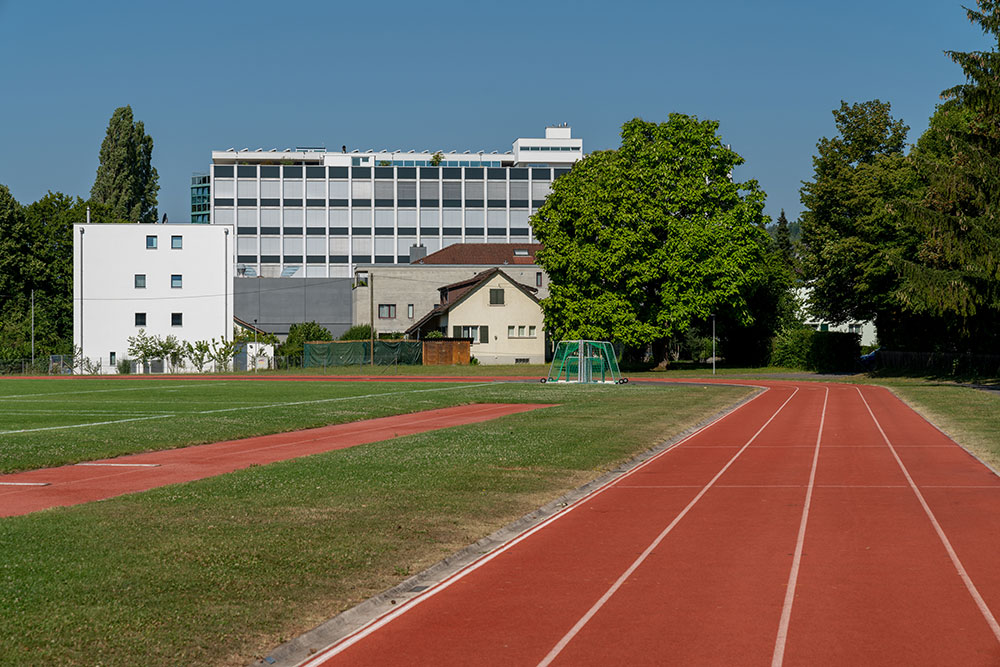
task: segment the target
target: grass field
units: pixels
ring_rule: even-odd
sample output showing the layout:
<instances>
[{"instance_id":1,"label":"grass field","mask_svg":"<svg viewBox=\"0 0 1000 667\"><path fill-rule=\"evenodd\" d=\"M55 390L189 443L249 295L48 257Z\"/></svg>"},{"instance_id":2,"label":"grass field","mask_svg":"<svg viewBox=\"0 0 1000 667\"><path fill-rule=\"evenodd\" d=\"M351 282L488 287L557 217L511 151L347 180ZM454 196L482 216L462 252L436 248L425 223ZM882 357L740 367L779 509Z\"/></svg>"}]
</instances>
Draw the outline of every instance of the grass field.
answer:
<instances>
[{"instance_id":1,"label":"grass field","mask_svg":"<svg viewBox=\"0 0 1000 667\"><path fill-rule=\"evenodd\" d=\"M0 460L6 471L473 402L550 402L559 406L493 421L375 443L99 502L0 520L0 663L102 664L107 665L241 664L470 543L746 395L747 389L713 386L565 386L464 382L457 384L171 380L0 380Z\"/></svg>"}]
</instances>

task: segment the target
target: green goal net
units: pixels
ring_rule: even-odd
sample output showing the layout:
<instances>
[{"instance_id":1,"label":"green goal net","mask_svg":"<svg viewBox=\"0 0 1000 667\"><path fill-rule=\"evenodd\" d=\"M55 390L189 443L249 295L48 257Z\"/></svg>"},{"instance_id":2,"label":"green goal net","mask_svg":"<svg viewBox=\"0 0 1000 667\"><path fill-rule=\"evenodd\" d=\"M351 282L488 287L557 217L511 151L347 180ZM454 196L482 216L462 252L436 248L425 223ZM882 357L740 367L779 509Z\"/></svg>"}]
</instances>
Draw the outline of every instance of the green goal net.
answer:
<instances>
[{"instance_id":1,"label":"green goal net","mask_svg":"<svg viewBox=\"0 0 1000 667\"><path fill-rule=\"evenodd\" d=\"M613 345L609 342L581 340L562 341L557 345L546 382L593 383L621 383L628 382L621 375Z\"/></svg>"}]
</instances>

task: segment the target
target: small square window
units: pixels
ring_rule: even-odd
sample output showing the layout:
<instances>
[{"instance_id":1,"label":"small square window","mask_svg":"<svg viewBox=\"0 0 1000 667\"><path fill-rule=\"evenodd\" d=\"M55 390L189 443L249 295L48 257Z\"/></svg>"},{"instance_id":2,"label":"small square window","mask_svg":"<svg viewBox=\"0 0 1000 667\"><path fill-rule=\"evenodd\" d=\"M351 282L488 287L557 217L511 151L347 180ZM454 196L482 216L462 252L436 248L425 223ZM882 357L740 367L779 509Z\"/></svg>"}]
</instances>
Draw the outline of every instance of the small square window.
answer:
<instances>
[{"instance_id":1,"label":"small square window","mask_svg":"<svg viewBox=\"0 0 1000 667\"><path fill-rule=\"evenodd\" d=\"M179 327L183 325L183 313L171 313L171 326Z\"/></svg>"},{"instance_id":2,"label":"small square window","mask_svg":"<svg viewBox=\"0 0 1000 667\"><path fill-rule=\"evenodd\" d=\"M178 235L174 235L176 236L171 236L171 249L183 249L183 237Z\"/></svg>"},{"instance_id":3,"label":"small square window","mask_svg":"<svg viewBox=\"0 0 1000 667\"><path fill-rule=\"evenodd\" d=\"M157 249L157 243L158 237L154 235L147 235L146 238L146 249Z\"/></svg>"},{"instance_id":4,"label":"small square window","mask_svg":"<svg viewBox=\"0 0 1000 667\"><path fill-rule=\"evenodd\" d=\"M508 338L513 338L515 335L515 328L513 325L509 325L508 328Z\"/></svg>"},{"instance_id":5,"label":"small square window","mask_svg":"<svg viewBox=\"0 0 1000 667\"><path fill-rule=\"evenodd\" d=\"M134 287L137 289L142 289L146 288L146 274L134 274Z\"/></svg>"},{"instance_id":6,"label":"small square window","mask_svg":"<svg viewBox=\"0 0 1000 667\"><path fill-rule=\"evenodd\" d=\"M381 319L392 319L396 317L396 304L379 304L378 309L378 317Z\"/></svg>"},{"instance_id":7,"label":"small square window","mask_svg":"<svg viewBox=\"0 0 1000 667\"><path fill-rule=\"evenodd\" d=\"M142 327L146 326L146 312L136 312L135 315L135 326Z\"/></svg>"},{"instance_id":8,"label":"small square window","mask_svg":"<svg viewBox=\"0 0 1000 667\"><path fill-rule=\"evenodd\" d=\"M171 277L171 288L182 288L182 275L178 274L172 274Z\"/></svg>"},{"instance_id":9,"label":"small square window","mask_svg":"<svg viewBox=\"0 0 1000 667\"><path fill-rule=\"evenodd\" d=\"M535 337L536 335L536 327L534 326L529 326L529 331L528 333L529 337Z\"/></svg>"},{"instance_id":10,"label":"small square window","mask_svg":"<svg viewBox=\"0 0 1000 667\"><path fill-rule=\"evenodd\" d=\"M517 248L513 250L514 257L527 257L529 253L527 249Z\"/></svg>"},{"instance_id":11,"label":"small square window","mask_svg":"<svg viewBox=\"0 0 1000 667\"><path fill-rule=\"evenodd\" d=\"M490 291L490 305L504 305L504 290L501 288L491 288Z\"/></svg>"},{"instance_id":12,"label":"small square window","mask_svg":"<svg viewBox=\"0 0 1000 667\"><path fill-rule=\"evenodd\" d=\"M525 331L526 327L524 326L519 326L518 329L518 337L524 337L525 335Z\"/></svg>"}]
</instances>

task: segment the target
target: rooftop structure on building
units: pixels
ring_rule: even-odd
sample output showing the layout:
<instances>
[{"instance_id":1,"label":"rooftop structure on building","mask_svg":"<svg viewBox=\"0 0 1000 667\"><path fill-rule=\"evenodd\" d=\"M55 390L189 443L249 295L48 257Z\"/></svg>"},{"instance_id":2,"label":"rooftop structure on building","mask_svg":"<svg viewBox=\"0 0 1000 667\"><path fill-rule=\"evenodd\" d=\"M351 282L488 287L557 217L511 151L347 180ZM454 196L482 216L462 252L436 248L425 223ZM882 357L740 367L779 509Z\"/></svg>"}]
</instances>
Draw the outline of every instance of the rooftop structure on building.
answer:
<instances>
[{"instance_id":1,"label":"rooftop structure on building","mask_svg":"<svg viewBox=\"0 0 1000 667\"><path fill-rule=\"evenodd\" d=\"M423 246L429 257L455 243L488 243L536 245L528 220L551 191L551 183L583 156L582 139L572 137L570 126L547 127L542 138L517 138L508 152L370 150L330 151L323 147L299 147L293 150L233 149L212 152L211 187L211 222L236 225L237 232L237 269L240 275L274 277L350 277L357 264L409 264L411 248Z\"/></svg>"}]
</instances>

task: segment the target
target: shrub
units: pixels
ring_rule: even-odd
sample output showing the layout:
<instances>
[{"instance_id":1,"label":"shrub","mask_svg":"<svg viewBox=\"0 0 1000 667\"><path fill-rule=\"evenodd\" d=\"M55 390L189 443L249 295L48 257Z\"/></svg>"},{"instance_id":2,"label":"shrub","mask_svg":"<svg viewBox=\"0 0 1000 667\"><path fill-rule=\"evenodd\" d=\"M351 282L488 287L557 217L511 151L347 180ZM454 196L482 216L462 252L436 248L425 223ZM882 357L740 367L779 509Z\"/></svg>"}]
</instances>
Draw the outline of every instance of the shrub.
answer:
<instances>
[{"instance_id":1,"label":"shrub","mask_svg":"<svg viewBox=\"0 0 1000 667\"><path fill-rule=\"evenodd\" d=\"M812 339L815 333L812 329L804 326L785 328L777 334L773 342L770 363L774 366L805 369L809 367L809 353Z\"/></svg>"},{"instance_id":2,"label":"shrub","mask_svg":"<svg viewBox=\"0 0 1000 667\"><path fill-rule=\"evenodd\" d=\"M857 370L861 353L860 336L854 333L830 332L814 332L810 344L807 360L809 369L820 373L849 372Z\"/></svg>"},{"instance_id":3,"label":"shrub","mask_svg":"<svg viewBox=\"0 0 1000 667\"><path fill-rule=\"evenodd\" d=\"M117 373L123 375L131 374L132 370L132 360L125 358L117 360L116 365Z\"/></svg>"},{"instance_id":4,"label":"shrub","mask_svg":"<svg viewBox=\"0 0 1000 667\"><path fill-rule=\"evenodd\" d=\"M444 338L444 334L438 330L431 330L422 336L424 340L440 339Z\"/></svg>"},{"instance_id":5,"label":"shrub","mask_svg":"<svg viewBox=\"0 0 1000 667\"><path fill-rule=\"evenodd\" d=\"M344 341L367 341L371 339L371 326L368 324L363 324L361 325L354 325L342 334L339 340Z\"/></svg>"}]
</instances>

